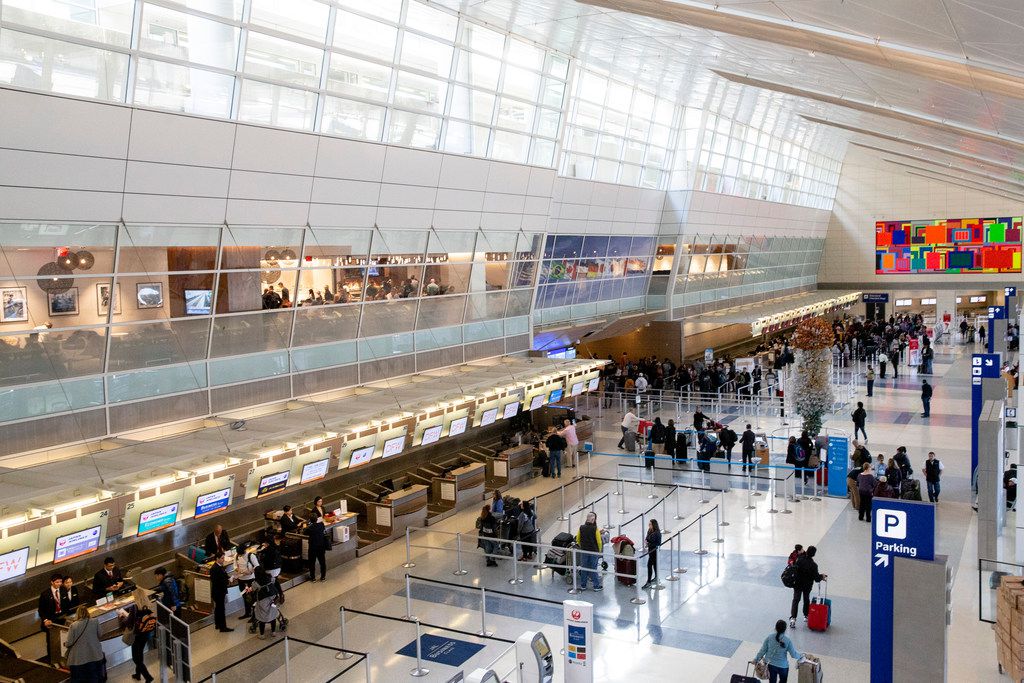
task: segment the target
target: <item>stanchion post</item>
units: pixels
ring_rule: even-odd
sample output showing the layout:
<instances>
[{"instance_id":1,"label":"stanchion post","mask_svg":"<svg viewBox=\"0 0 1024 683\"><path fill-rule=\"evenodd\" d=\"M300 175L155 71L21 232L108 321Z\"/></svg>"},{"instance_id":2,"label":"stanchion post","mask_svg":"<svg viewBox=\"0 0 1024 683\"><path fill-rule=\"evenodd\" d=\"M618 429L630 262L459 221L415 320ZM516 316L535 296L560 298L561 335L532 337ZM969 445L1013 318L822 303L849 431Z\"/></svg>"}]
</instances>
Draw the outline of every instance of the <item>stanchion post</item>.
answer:
<instances>
[{"instance_id":1,"label":"stanchion post","mask_svg":"<svg viewBox=\"0 0 1024 683\"><path fill-rule=\"evenodd\" d=\"M411 620L415 618L412 614L411 605L411 580L410 575L406 574L405 581L406 579L406 619Z\"/></svg>"},{"instance_id":2,"label":"stanchion post","mask_svg":"<svg viewBox=\"0 0 1024 683\"><path fill-rule=\"evenodd\" d=\"M422 665L422 648L421 627L418 617L415 620L416 638L416 667L409 673L414 677L421 677L425 676L429 673L429 669L424 668Z\"/></svg>"},{"instance_id":3,"label":"stanchion post","mask_svg":"<svg viewBox=\"0 0 1024 683\"><path fill-rule=\"evenodd\" d=\"M285 634L284 639L285 680L285 683L290 683L290 658L289 637Z\"/></svg>"},{"instance_id":4,"label":"stanchion post","mask_svg":"<svg viewBox=\"0 0 1024 683\"><path fill-rule=\"evenodd\" d=\"M493 632L488 631L486 627L486 588L481 587L481 604L480 608L481 624L481 629L476 633L479 635L485 637L493 636Z\"/></svg>"},{"instance_id":5,"label":"stanchion post","mask_svg":"<svg viewBox=\"0 0 1024 683\"><path fill-rule=\"evenodd\" d=\"M783 498L783 507L782 514L792 514L792 511L788 508L789 498L784 495ZM795 501L795 479L791 484L793 488L794 498Z\"/></svg>"},{"instance_id":6,"label":"stanchion post","mask_svg":"<svg viewBox=\"0 0 1024 683\"><path fill-rule=\"evenodd\" d=\"M559 521L569 521L565 513L565 500L564 495L565 493L564 484L560 486L560 515L558 518Z\"/></svg>"},{"instance_id":7,"label":"stanchion post","mask_svg":"<svg viewBox=\"0 0 1024 683\"><path fill-rule=\"evenodd\" d=\"M826 472L824 463L820 463L815 473L813 492L811 500L819 503L822 499L819 495L819 490L818 477L821 476L822 487L824 486L825 476L825 472Z\"/></svg>"},{"instance_id":8,"label":"stanchion post","mask_svg":"<svg viewBox=\"0 0 1024 683\"><path fill-rule=\"evenodd\" d=\"M626 497L624 491L624 485L620 494L620 504L619 508L617 512L621 515L627 513L626 506ZM622 484L622 480L620 478L617 483Z\"/></svg>"},{"instance_id":9,"label":"stanchion post","mask_svg":"<svg viewBox=\"0 0 1024 683\"><path fill-rule=\"evenodd\" d=\"M517 585L523 583L523 579L519 577L518 566L518 561L519 549L518 540L513 540L512 551L512 562L513 576L507 581L511 585Z\"/></svg>"},{"instance_id":10,"label":"stanchion post","mask_svg":"<svg viewBox=\"0 0 1024 683\"><path fill-rule=\"evenodd\" d=\"M698 549L694 551L694 554L699 555L704 555L708 554L708 550L704 549L703 532L703 520L705 515L701 514L698 518Z\"/></svg>"},{"instance_id":11,"label":"stanchion post","mask_svg":"<svg viewBox=\"0 0 1024 683\"><path fill-rule=\"evenodd\" d=\"M747 504L745 509L752 510L757 507L752 503L752 490L753 482L749 470L746 471L747 485Z\"/></svg>"},{"instance_id":12,"label":"stanchion post","mask_svg":"<svg viewBox=\"0 0 1024 683\"><path fill-rule=\"evenodd\" d=\"M402 566L407 569L415 567L416 565L411 558L411 541L410 537L411 531L411 527L407 527L405 531L405 538L406 560Z\"/></svg>"},{"instance_id":13,"label":"stanchion post","mask_svg":"<svg viewBox=\"0 0 1024 683\"><path fill-rule=\"evenodd\" d=\"M335 659L340 660L348 660L354 656L350 653L345 651L347 647L346 642L346 628L345 609L343 605L340 609L340 623L341 645L342 652L340 652L335 655Z\"/></svg>"},{"instance_id":14,"label":"stanchion post","mask_svg":"<svg viewBox=\"0 0 1024 683\"><path fill-rule=\"evenodd\" d=\"M720 491L720 500L719 507L721 510L721 519L718 524L718 526L723 527L730 525L728 521L726 520L724 491Z\"/></svg>"},{"instance_id":15,"label":"stanchion post","mask_svg":"<svg viewBox=\"0 0 1024 683\"><path fill-rule=\"evenodd\" d=\"M707 496L707 472L701 469L701 496L697 503L702 504L706 504L710 502ZM710 468L710 462L709 465Z\"/></svg>"},{"instance_id":16,"label":"stanchion post","mask_svg":"<svg viewBox=\"0 0 1024 683\"><path fill-rule=\"evenodd\" d=\"M674 551L677 557L681 557L683 540L682 536L682 532L675 535L676 542ZM673 571L674 574L685 574L687 570L682 564L681 559L678 567L677 565Z\"/></svg>"},{"instance_id":17,"label":"stanchion post","mask_svg":"<svg viewBox=\"0 0 1024 683\"><path fill-rule=\"evenodd\" d=\"M570 547L571 557L570 571L572 572L572 587L567 592L574 595L581 592L578 587L578 576L576 554L576 550L575 546Z\"/></svg>"},{"instance_id":18,"label":"stanchion post","mask_svg":"<svg viewBox=\"0 0 1024 683\"><path fill-rule=\"evenodd\" d=\"M676 570L675 563L675 546L677 535L675 535L669 538L669 572L666 581L674 582L679 580Z\"/></svg>"},{"instance_id":19,"label":"stanchion post","mask_svg":"<svg viewBox=\"0 0 1024 683\"><path fill-rule=\"evenodd\" d=\"M630 599L630 603L636 605L641 605L646 604L646 600L640 596L639 571L640 573L639 563L636 563L635 573L634 577L635 581L635 591L634 596Z\"/></svg>"},{"instance_id":20,"label":"stanchion post","mask_svg":"<svg viewBox=\"0 0 1024 683\"><path fill-rule=\"evenodd\" d=\"M769 483L768 488L770 507L767 513L774 514L780 512L775 506L775 498L777 491L777 478L772 476L773 477L769 477ZM785 489L784 491L784 498L785 496Z\"/></svg>"},{"instance_id":21,"label":"stanchion post","mask_svg":"<svg viewBox=\"0 0 1024 683\"><path fill-rule=\"evenodd\" d=\"M602 528L609 531L613 528L613 524L611 522L611 506L610 502L611 498L609 494L605 496L606 504L606 523Z\"/></svg>"},{"instance_id":22,"label":"stanchion post","mask_svg":"<svg viewBox=\"0 0 1024 683\"><path fill-rule=\"evenodd\" d=\"M456 532L457 552L457 568L452 574L456 576L462 576L468 573L466 571L463 566L462 549L462 536L461 532Z\"/></svg>"},{"instance_id":23,"label":"stanchion post","mask_svg":"<svg viewBox=\"0 0 1024 683\"><path fill-rule=\"evenodd\" d=\"M715 543L723 543L724 539L722 536L720 529L722 525L721 516L721 507L716 505L715 509L716 525L716 537L711 540Z\"/></svg>"},{"instance_id":24,"label":"stanchion post","mask_svg":"<svg viewBox=\"0 0 1024 683\"><path fill-rule=\"evenodd\" d=\"M680 492L681 490L679 486L676 486L675 491L675 514L673 517L674 520L679 520L683 519L680 510L680 501L679 501L681 494Z\"/></svg>"}]
</instances>

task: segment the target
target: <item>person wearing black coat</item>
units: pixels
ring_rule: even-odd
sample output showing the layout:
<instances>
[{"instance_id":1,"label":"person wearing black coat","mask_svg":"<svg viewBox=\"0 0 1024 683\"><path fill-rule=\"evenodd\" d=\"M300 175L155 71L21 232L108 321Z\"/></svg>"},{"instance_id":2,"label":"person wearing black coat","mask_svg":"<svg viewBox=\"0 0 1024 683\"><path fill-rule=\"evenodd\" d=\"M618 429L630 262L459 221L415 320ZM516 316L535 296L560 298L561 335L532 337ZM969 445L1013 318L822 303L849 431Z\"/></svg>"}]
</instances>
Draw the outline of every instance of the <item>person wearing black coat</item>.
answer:
<instances>
[{"instance_id":1,"label":"person wearing black coat","mask_svg":"<svg viewBox=\"0 0 1024 683\"><path fill-rule=\"evenodd\" d=\"M755 446L756 436L752 429L750 424L747 424L745 429L740 438L742 450L742 458L744 465L744 471L754 469L753 459L755 452Z\"/></svg>"},{"instance_id":2,"label":"person wearing black coat","mask_svg":"<svg viewBox=\"0 0 1024 683\"><path fill-rule=\"evenodd\" d=\"M653 469L656 465L654 456L658 449L658 446L664 447L666 436L666 428L662 423L660 417L655 417L654 423L650 429L649 438L649 443L645 451L645 456L644 461L646 469Z\"/></svg>"},{"instance_id":3,"label":"person wearing black coat","mask_svg":"<svg viewBox=\"0 0 1024 683\"><path fill-rule=\"evenodd\" d=\"M664 454L670 457L674 457L676 448L676 442L677 438L674 420L670 419L665 427Z\"/></svg>"},{"instance_id":4,"label":"person wearing black coat","mask_svg":"<svg viewBox=\"0 0 1024 683\"><path fill-rule=\"evenodd\" d=\"M810 602L810 593L813 587L814 583L827 580L827 574L821 574L814 558L816 554L816 546L809 546L804 553L794 562L797 569L797 580L793 590L793 597L791 607L790 628L796 627L796 618L799 605L802 597L804 621L807 620Z\"/></svg>"},{"instance_id":5,"label":"person wearing black coat","mask_svg":"<svg viewBox=\"0 0 1024 683\"><path fill-rule=\"evenodd\" d=\"M326 557L327 541L325 525L322 517L312 518L307 529L309 537L308 545L309 559L308 557L309 567L310 581L316 581L315 571L316 565L319 562L320 570L320 582L326 581Z\"/></svg>"},{"instance_id":6,"label":"person wearing black coat","mask_svg":"<svg viewBox=\"0 0 1024 683\"><path fill-rule=\"evenodd\" d=\"M235 546L231 541L227 532L220 524L216 524L212 532L206 536L204 543L204 547L207 557L212 557L216 555L218 551L226 552Z\"/></svg>"},{"instance_id":7,"label":"person wearing black coat","mask_svg":"<svg viewBox=\"0 0 1024 683\"><path fill-rule=\"evenodd\" d=\"M211 595L214 605L214 612L215 628L222 632L230 632L235 629L227 627L226 618L226 600L230 579L225 566L225 556L222 551L218 551L215 556L215 561L210 571Z\"/></svg>"},{"instance_id":8,"label":"person wearing black coat","mask_svg":"<svg viewBox=\"0 0 1024 683\"><path fill-rule=\"evenodd\" d=\"M736 444L738 439L736 432L726 425L719 431L719 438L721 446L725 452L729 467L731 467L732 450Z\"/></svg>"},{"instance_id":9,"label":"person wearing black coat","mask_svg":"<svg viewBox=\"0 0 1024 683\"><path fill-rule=\"evenodd\" d=\"M688 444L686 431L682 430L678 430L676 434L675 455L676 459L684 461L688 460Z\"/></svg>"}]
</instances>

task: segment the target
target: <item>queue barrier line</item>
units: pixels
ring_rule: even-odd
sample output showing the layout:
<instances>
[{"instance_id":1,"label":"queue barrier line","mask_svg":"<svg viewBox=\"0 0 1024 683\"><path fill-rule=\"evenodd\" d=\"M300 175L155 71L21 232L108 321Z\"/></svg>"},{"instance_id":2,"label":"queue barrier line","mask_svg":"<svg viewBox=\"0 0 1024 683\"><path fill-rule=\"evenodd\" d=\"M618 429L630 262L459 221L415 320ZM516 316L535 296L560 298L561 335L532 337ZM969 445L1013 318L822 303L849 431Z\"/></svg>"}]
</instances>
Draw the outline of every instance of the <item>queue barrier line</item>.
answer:
<instances>
[{"instance_id":1,"label":"queue barrier line","mask_svg":"<svg viewBox=\"0 0 1024 683\"><path fill-rule=\"evenodd\" d=\"M369 663L369 653L346 649L343 644L341 648L297 638L284 633L282 639L271 642L232 663L213 672L198 682L201 683L216 683L218 676L269 650L284 645L285 655L286 679L290 660L288 649L288 642L296 642L307 646L349 655L348 658L357 657L357 661L347 666L327 681L333 681L350 671L361 663L365 663L366 669L366 682L370 682Z\"/></svg>"}]
</instances>

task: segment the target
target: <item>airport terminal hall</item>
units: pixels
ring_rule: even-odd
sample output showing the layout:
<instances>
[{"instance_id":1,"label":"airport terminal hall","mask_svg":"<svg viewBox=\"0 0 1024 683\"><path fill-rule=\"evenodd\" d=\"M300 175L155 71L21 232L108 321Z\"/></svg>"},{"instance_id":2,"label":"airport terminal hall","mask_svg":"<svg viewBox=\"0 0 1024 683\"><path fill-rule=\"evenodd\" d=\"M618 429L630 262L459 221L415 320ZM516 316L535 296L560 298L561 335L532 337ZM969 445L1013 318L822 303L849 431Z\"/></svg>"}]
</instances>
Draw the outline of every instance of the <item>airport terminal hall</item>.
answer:
<instances>
[{"instance_id":1,"label":"airport terminal hall","mask_svg":"<svg viewBox=\"0 0 1024 683\"><path fill-rule=\"evenodd\" d=\"M1021 449L1020 332L1024 295L1024 0L0 0L0 683L915 683L1024 683L1024 522L1016 514Z\"/></svg>"}]
</instances>

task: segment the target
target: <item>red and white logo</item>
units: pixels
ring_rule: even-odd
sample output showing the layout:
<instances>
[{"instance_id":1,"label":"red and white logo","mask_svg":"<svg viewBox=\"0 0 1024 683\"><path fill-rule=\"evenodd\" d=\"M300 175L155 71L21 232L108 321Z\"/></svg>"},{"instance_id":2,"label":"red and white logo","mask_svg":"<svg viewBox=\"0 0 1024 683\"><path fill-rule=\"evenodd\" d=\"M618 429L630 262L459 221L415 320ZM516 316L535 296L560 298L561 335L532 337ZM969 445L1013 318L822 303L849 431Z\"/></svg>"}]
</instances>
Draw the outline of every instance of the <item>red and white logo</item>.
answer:
<instances>
[{"instance_id":1,"label":"red and white logo","mask_svg":"<svg viewBox=\"0 0 1024 683\"><path fill-rule=\"evenodd\" d=\"M570 615L573 620L580 620L582 615L581 616L581 612L577 610L572 610L574 611L571 611Z\"/></svg>"}]
</instances>

